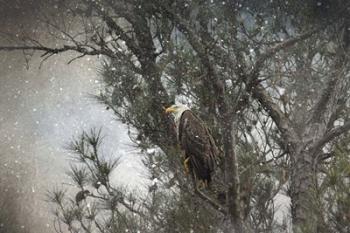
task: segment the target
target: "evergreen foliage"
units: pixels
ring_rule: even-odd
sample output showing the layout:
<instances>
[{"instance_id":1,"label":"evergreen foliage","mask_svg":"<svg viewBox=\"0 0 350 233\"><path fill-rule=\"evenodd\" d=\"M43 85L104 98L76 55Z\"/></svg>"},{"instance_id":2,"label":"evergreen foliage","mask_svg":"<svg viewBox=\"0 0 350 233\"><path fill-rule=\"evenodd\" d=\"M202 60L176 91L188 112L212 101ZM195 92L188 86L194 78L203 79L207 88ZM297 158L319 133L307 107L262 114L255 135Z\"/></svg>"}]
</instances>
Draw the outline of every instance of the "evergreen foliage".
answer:
<instances>
[{"instance_id":1,"label":"evergreen foliage","mask_svg":"<svg viewBox=\"0 0 350 233\"><path fill-rule=\"evenodd\" d=\"M82 0L72 3L65 2L62 16L83 23L83 37L71 35L63 29L64 39L69 35L68 44L60 48L48 48L30 39L24 47L0 47L3 50L27 49L44 51L44 59L54 54L72 50L82 55L103 55L105 59L100 72L106 86L96 98L114 112L118 119L129 127L129 136L145 154L144 163L149 171L151 182L147 196L138 195L110 183L110 176L118 164L118 160L108 161L99 151L101 132L95 129L73 141L71 147L79 162L69 174L81 191L89 188L89 205L83 201L78 205L72 197L59 190L51 194L51 200L57 204L56 216L59 223L64 223L72 232L288 232L285 222L276 222L276 194L285 194L291 198L291 217L294 232L347 232L349 195L348 176L347 132L350 128L348 105L350 100L348 55L350 18L348 1L265 1L251 0L247 1L187 0L165 1L161 0L97 1ZM175 102L186 103L209 127L223 154L219 169L215 172L212 190L196 191L192 179L183 174L181 156L171 118L164 113L164 108ZM155 149L155 153L146 153L151 149ZM61 30L55 35L60 38ZM58 22L56 29L63 25Z\"/></svg>"}]
</instances>

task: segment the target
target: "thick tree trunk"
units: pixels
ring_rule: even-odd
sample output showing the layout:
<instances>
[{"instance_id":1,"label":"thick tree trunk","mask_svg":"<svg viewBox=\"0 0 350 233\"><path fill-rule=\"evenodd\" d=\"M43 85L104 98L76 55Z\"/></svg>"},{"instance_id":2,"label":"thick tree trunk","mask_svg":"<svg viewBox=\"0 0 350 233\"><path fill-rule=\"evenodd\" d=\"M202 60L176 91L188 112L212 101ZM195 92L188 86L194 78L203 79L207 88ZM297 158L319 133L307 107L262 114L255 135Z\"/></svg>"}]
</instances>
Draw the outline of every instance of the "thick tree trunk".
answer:
<instances>
[{"instance_id":1,"label":"thick tree trunk","mask_svg":"<svg viewBox=\"0 0 350 233\"><path fill-rule=\"evenodd\" d=\"M291 209L293 225L293 229L294 233L304 232L313 233L317 233L316 229L317 217L313 203L313 195L315 194L316 188L315 176L313 164L313 156L305 150L300 150L302 151L297 152L291 156L291 191L290 195L291 197Z\"/></svg>"},{"instance_id":2,"label":"thick tree trunk","mask_svg":"<svg viewBox=\"0 0 350 233\"><path fill-rule=\"evenodd\" d=\"M237 159L234 149L235 142L234 133L235 128L230 119L224 120L222 125L223 129L223 143L225 155L225 182L228 187L227 193L228 219L226 222L225 233L239 233L243 232L242 225L242 220L240 211L239 200L239 179Z\"/></svg>"},{"instance_id":3,"label":"thick tree trunk","mask_svg":"<svg viewBox=\"0 0 350 233\"><path fill-rule=\"evenodd\" d=\"M232 223L232 219L228 218L226 219L225 219L224 223L223 232L226 233L239 233L243 232L241 226L239 226L233 222Z\"/></svg>"}]
</instances>

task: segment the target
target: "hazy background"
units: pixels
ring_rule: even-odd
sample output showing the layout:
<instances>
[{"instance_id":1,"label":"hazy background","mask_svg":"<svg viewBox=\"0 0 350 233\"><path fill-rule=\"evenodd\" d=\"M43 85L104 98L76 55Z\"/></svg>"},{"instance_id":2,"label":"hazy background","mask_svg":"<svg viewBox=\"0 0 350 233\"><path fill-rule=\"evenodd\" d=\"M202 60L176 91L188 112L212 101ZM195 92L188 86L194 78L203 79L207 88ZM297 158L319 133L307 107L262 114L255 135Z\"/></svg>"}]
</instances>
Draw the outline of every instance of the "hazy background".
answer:
<instances>
[{"instance_id":1,"label":"hazy background","mask_svg":"<svg viewBox=\"0 0 350 233\"><path fill-rule=\"evenodd\" d=\"M93 57L87 57L76 61L69 65L67 63L73 54L65 54L52 57L40 67L41 58L37 55L30 60L28 69L22 52L0 52L0 189L2 193L0 197L0 233L9 228L8 224L18 232L54 232L52 226L52 215L49 207L45 200L45 194L47 190L55 186L62 186L72 187L64 183L68 182L64 173L69 167L69 156L64 147L73 136L91 128L102 126L107 139L104 145L107 153L113 156L122 156L122 164L115 172L114 179L123 184L140 184L141 171L139 156L127 136L125 127L115 120L113 114L90 98L87 94L96 94L101 86L97 70L100 61ZM22 30L44 41L48 44L56 43L48 40L37 26L34 13L37 6L45 6L47 1L30 1L26 0L8 1L0 0L0 31L12 33ZM1 43L7 42L1 39Z\"/></svg>"}]
</instances>

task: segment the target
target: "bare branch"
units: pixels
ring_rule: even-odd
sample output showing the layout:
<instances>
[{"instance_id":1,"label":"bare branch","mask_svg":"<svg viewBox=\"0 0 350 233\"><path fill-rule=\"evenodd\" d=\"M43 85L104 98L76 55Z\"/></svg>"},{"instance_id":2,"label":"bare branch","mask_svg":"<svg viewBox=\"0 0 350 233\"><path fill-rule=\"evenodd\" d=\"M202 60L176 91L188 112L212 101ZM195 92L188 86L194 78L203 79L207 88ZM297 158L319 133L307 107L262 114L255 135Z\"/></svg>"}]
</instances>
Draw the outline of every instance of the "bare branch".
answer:
<instances>
[{"instance_id":1,"label":"bare branch","mask_svg":"<svg viewBox=\"0 0 350 233\"><path fill-rule=\"evenodd\" d=\"M222 207L224 206L222 206L212 199L197 189L195 189L195 193L202 199L207 202L213 207L217 210L224 214L225 216L227 213L227 211Z\"/></svg>"},{"instance_id":2,"label":"bare branch","mask_svg":"<svg viewBox=\"0 0 350 233\"><path fill-rule=\"evenodd\" d=\"M28 50L41 51L45 52L40 56L45 57L48 55L52 55L66 52L71 51L73 51L81 53L85 55L93 55L91 56L98 55L104 55L110 57L115 57L115 55L112 51L106 50L89 49L85 47L81 47L65 45L63 47L57 48L52 48L44 46L37 46L26 45L22 46L0 46L0 51L15 51L20 50L18 51Z\"/></svg>"},{"instance_id":3,"label":"bare branch","mask_svg":"<svg viewBox=\"0 0 350 233\"><path fill-rule=\"evenodd\" d=\"M278 52L294 45L298 42L302 41L309 38L317 32L321 30L321 28L318 28L304 33L298 36L291 38L280 43L274 46L269 48L265 53L262 53L255 63L254 67L250 73L251 78L254 80L257 78L262 67L266 60L274 55Z\"/></svg>"},{"instance_id":4,"label":"bare branch","mask_svg":"<svg viewBox=\"0 0 350 233\"><path fill-rule=\"evenodd\" d=\"M83 55L80 55L74 58L67 62L69 63L66 64L70 64L76 60L81 58L87 55L85 54L81 54Z\"/></svg>"},{"instance_id":5,"label":"bare branch","mask_svg":"<svg viewBox=\"0 0 350 233\"><path fill-rule=\"evenodd\" d=\"M284 144L288 149L288 143L292 143L296 141L297 141L297 137L298 137L296 133L293 129L292 124L288 117L284 114L279 105L274 102L271 97L266 91L260 83L256 83L250 90L253 96L253 98L257 99L271 117L280 131L284 140Z\"/></svg>"},{"instance_id":6,"label":"bare branch","mask_svg":"<svg viewBox=\"0 0 350 233\"><path fill-rule=\"evenodd\" d=\"M340 136L350 130L350 121L348 122L347 122L342 126L337 127L327 133L318 141L313 145L314 150L316 150L321 149L324 145L332 140L337 137Z\"/></svg>"},{"instance_id":7,"label":"bare branch","mask_svg":"<svg viewBox=\"0 0 350 233\"><path fill-rule=\"evenodd\" d=\"M293 129L292 124L288 118L283 112L279 105L275 103L262 85L258 79L261 70L266 60L274 55L278 52L294 45L299 42L304 40L310 37L320 30L322 28L318 28L313 30L309 31L278 44L270 48L264 53L260 55L255 63L252 70L245 81L247 85L248 90L252 93L253 97L258 100L268 113L274 121L278 128L282 134L286 148L288 148L289 144L297 141L297 134Z\"/></svg>"},{"instance_id":8,"label":"bare branch","mask_svg":"<svg viewBox=\"0 0 350 233\"><path fill-rule=\"evenodd\" d=\"M97 12L103 17L103 19L109 28L115 32L126 44L131 51L136 55L138 56L140 53L140 51L137 45L134 40L134 39L127 35L127 33L114 21L112 17L107 14L106 11L102 10L94 1L85 0L88 4L92 4ZM123 12L115 12L120 14Z\"/></svg>"},{"instance_id":9,"label":"bare branch","mask_svg":"<svg viewBox=\"0 0 350 233\"><path fill-rule=\"evenodd\" d=\"M328 83L321 94L319 100L316 102L313 113L308 121L310 123L317 123L323 121L321 120L325 120L328 121L332 119L324 119L325 115L328 115L327 110L331 111L329 115L331 116L334 111L336 111L335 104L336 106L337 99L337 95L339 95L340 85L342 84L341 81L343 77L344 71L344 67L342 67L345 62L343 57L338 57L336 61L335 60L334 71L335 71Z\"/></svg>"}]
</instances>

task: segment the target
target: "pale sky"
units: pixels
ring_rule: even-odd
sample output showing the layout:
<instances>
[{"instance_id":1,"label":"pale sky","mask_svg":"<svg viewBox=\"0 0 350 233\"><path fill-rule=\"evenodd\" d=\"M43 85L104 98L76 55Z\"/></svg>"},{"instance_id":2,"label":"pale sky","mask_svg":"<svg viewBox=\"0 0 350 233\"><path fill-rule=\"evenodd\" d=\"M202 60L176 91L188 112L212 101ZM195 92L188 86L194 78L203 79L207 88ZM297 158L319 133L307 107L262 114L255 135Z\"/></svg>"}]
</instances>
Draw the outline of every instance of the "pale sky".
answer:
<instances>
[{"instance_id":1,"label":"pale sky","mask_svg":"<svg viewBox=\"0 0 350 233\"><path fill-rule=\"evenodd\" d=\"M120 184L138 185L143 181L141 177L144 173L140 164L140 156L135 149L131 147L131 143L127 135L125 126L115 120L113 114L87 96L96 93L102 85L96 69L100 62L94 57L85 57L69 65L66 64L72 54L53 56L39 69L41 58L35 55L30 61L28 70L22 52L0 52L0 59L0 173L0 189L10 193L15 209L18 226L18 232L53 232L51 219L52 215L45 201L45 192L53 187L68 182L64 173L69 167L69 155L63 148L71 138L78 135L82 130L88 130L92 127L102 127L106 138L103 148L110 156L122 156L122 164L118 167L113 176L113 180ZM6 20L0 23L1 29L9 31L19 23L24 22L24 17L15 13L6 15ZM26 23L31 22L26 18Z\"/></svg>"}]
</instances>

